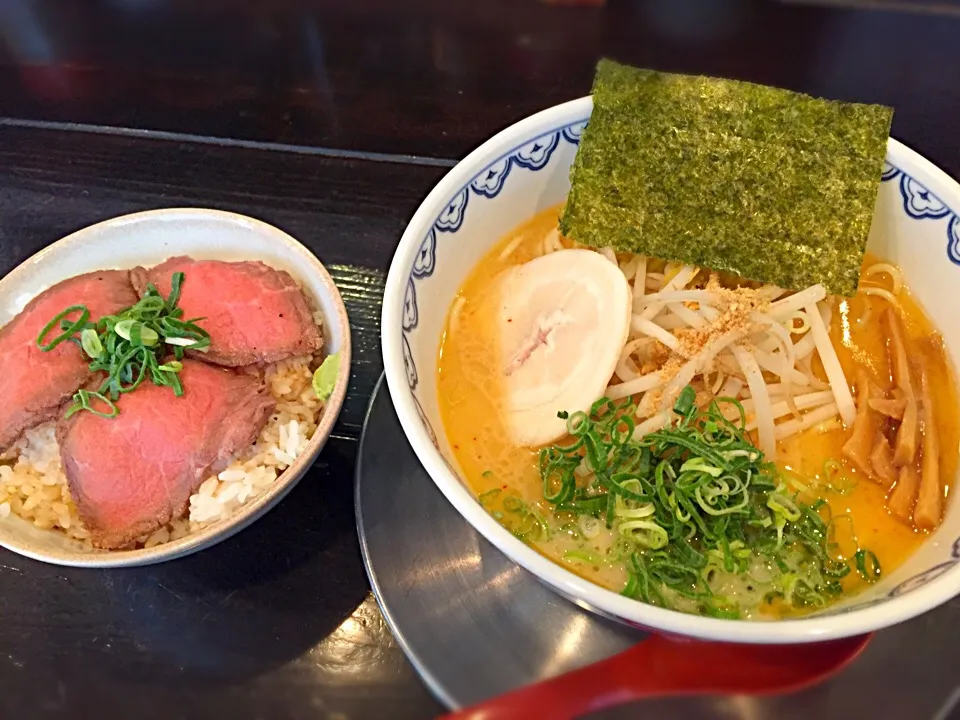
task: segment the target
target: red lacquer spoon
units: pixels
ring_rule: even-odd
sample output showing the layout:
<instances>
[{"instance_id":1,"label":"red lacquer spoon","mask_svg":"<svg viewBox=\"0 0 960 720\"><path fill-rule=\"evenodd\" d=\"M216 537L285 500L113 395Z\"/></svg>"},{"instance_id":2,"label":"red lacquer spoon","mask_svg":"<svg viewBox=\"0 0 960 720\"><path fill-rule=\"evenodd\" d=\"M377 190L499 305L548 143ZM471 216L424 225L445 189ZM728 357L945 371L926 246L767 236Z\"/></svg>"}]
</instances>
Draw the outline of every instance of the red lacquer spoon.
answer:
<instances>
[{"instance_id":1,"label":"red lacquer spoon","mask_svg":"<svg viewBox=\"0 0 960 720\"><path fill-rule=\"evenodd\" d=\"M608 659L545 681L524 687L472 707L444 716L444 720L503 720L519 718L536 718L540 720L567 720L624 703L648 698L695 694L771 694L798 690L821 681L843 669L864 649L871 636L867 635L833 641L800 645L748 645L677 640L655 635Z\"/></svg>"}]
</instances>

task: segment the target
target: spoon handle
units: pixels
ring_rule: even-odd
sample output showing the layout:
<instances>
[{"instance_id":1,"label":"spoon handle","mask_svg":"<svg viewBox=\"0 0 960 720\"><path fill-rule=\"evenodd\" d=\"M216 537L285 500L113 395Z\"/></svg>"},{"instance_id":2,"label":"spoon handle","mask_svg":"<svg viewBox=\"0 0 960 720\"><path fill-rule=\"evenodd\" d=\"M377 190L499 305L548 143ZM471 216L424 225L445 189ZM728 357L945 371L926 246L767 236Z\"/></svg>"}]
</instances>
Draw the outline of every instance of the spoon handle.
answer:
<instances>
[{"instance_id":1,"label":"spoon handle","mask_svg":"<svg viewBox=\"0 0 960 720\"><path fill-rule=\"evenodd\" d=\"M526 686L489 700L479 705L445 716L444 720L507 720L527 717L542 720L566 720L640 697L631 681L647 673L643 663L649 647L657 644L654 636L610 658L541 682Z\"/></svg>"},{"instance_id":2,"label":"spoon handle","mask_svg":"<svg viewBox=\"0 0 960 720\"><path fill-rule=\"evenodd\" d=\"M841 669L861 651L870 637L863 636L836 641L793 646L756 646L676 640L654 636L608 659L542 682L527 686L446 716L443 720L501 720L536 717L540 720L568 720L615 705L651 697L699 693L756 694L795 690L812 684Z\"/></svg>"}]
</instances>

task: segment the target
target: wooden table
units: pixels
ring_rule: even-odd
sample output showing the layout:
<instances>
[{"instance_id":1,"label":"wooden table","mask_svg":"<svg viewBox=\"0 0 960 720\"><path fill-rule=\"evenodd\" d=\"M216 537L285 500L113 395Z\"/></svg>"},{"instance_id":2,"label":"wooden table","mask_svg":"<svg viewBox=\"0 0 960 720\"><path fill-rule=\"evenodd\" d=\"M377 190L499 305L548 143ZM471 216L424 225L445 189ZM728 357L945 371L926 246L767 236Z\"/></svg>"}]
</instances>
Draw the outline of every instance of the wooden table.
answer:
<instances>
[{"instance_id":1,"label":"wooden table","mask_svg":"<svg viewBox=\"0 0 960 720\"><path fill-rule=\"evenodd\" d=\"M895 105L894 134L952 174L960 176L960 45L960 20L951 1L914 13L769 2L697 0L610 0L604 10L548 6L529 0L333 0L309 3L290 0L0 0L0 272L7 272L42 247L75 229L115 215L156 207L193 205L227 209L265 219L301 239L329 266L348 304L355 344L355 362L349 398L329 446L296 490L277 509L235 538L191 558L143 569L94 571L49 567L0 550L0 718L126 717L150 720L397 717L426 718L441 712L392 640L369 592L355 532L351 492L357 441L368 396L381 370L378 317L385 272L407 219L449 166L492 133L534 111L588 93L594 64L602 54L641 66L742 78L850 100Z\"/></svg>"}]
</instances>

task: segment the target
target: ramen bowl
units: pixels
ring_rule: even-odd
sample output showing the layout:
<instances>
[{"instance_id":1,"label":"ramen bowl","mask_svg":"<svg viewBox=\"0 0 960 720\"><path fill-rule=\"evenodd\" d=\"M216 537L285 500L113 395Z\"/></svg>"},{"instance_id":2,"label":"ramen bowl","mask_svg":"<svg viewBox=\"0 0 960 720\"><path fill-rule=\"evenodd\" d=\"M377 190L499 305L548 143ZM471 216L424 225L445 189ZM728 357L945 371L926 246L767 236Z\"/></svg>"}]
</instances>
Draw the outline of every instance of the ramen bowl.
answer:
<instances>
[{"instance_id":1,"label":"ramen bowl","mask_svg":"<svg viewBox=\"0 0 960 720\"><path fill-rule=\"evenodd\" d=\"M914 617L960 594L960 511L953 493L946 504L944 522L905 563L862 592L804 618L754 622L701 617L651 606L600 587L548 559L513 535L485 510L463 478L445 434L438 409L436 380L439 344L449 310L462 283L480 260L509 232L538 213L564 201L570 187L570 170L593 105L589 96L550 108L514 124L487 141L451 170L421 204L404 233L389 271L382 315L383 354L387 383L404 432L431 479L467 522L496 547L559 594L587 610L644 629L717 641L782 644L822 641L874 631ZM960 280L960 186L938 168L896 140L890 139L867 249L899 266L911 291L943 336L949 363L956 375L956 353L960 347L960 327L953 318L953 290Z\"/></svg>"}]
</instances>

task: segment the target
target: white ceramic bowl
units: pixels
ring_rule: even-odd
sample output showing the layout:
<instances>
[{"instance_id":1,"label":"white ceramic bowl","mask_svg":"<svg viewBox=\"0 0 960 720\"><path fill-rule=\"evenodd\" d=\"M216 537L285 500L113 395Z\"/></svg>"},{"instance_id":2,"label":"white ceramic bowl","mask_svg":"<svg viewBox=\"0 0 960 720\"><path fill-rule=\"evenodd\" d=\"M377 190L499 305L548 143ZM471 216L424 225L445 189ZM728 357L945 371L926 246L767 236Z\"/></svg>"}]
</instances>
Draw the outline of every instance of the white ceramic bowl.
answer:
<instances>
[{"instance_id":1,"label":"white ceramic bowl","mask_svg":"<svg viewBox=\"0 0 960 720\"><path fill-rule=\"evenodd\" d=\"M259 220L227 212L189 208L179 208L142 212L111 219L77 231L36 254L0 280L0 326L5 325L39 292L66 278L99 269L130 268L139 265L150 266L175 255L188 255L198 259L260 260L270 266L291 273L324 316L325 351L341 353L336 387L326 404L317 429L306 448L266 491L239 508L232 516L175 541L145 549L125 551L88 552L59 532L36 529L32 524L12 515L0 521L0 546L32 558L61 565L103 567L147 565L191 554L225 539L244 528L279 502L296 484L326 443L345 397L350 371L351 340L346 311L334 282L316 256L289 235Z\"/></svg>"},{"instance_id":2,"label":"white ceramic bowl","mask_svg":"<svg viewBox=\"0 0 960 720\"><path fill-rule=\"evenodd\" d=\"M525 545L491 517L461 480L438 415L435 380L438 346L447 311L467 274L498 240L536 213L563 201L569 191L569 172L593 103L589 97L553 107L523 120L492 137L449 172L423 202L406 229L389 270L382 316L382 341L386 377L402 426L415 452L434 482L465 519L494 545L556 591L585 608L639 627L707 639L760 643L797 643L839 638L882 628L911 618L960 594L960 508L953 492L943 525L903 566L863 594L819 614L804 619L754 623L693 616L649 606L604 589L573 574ZM891 138L869 243L870 249L901 266L909 287L943 333L955 371L960 344L960 327L954 315L956 294L960 279L960 186L943 172L900 143Z\"/></svg>"}]
</instances>

